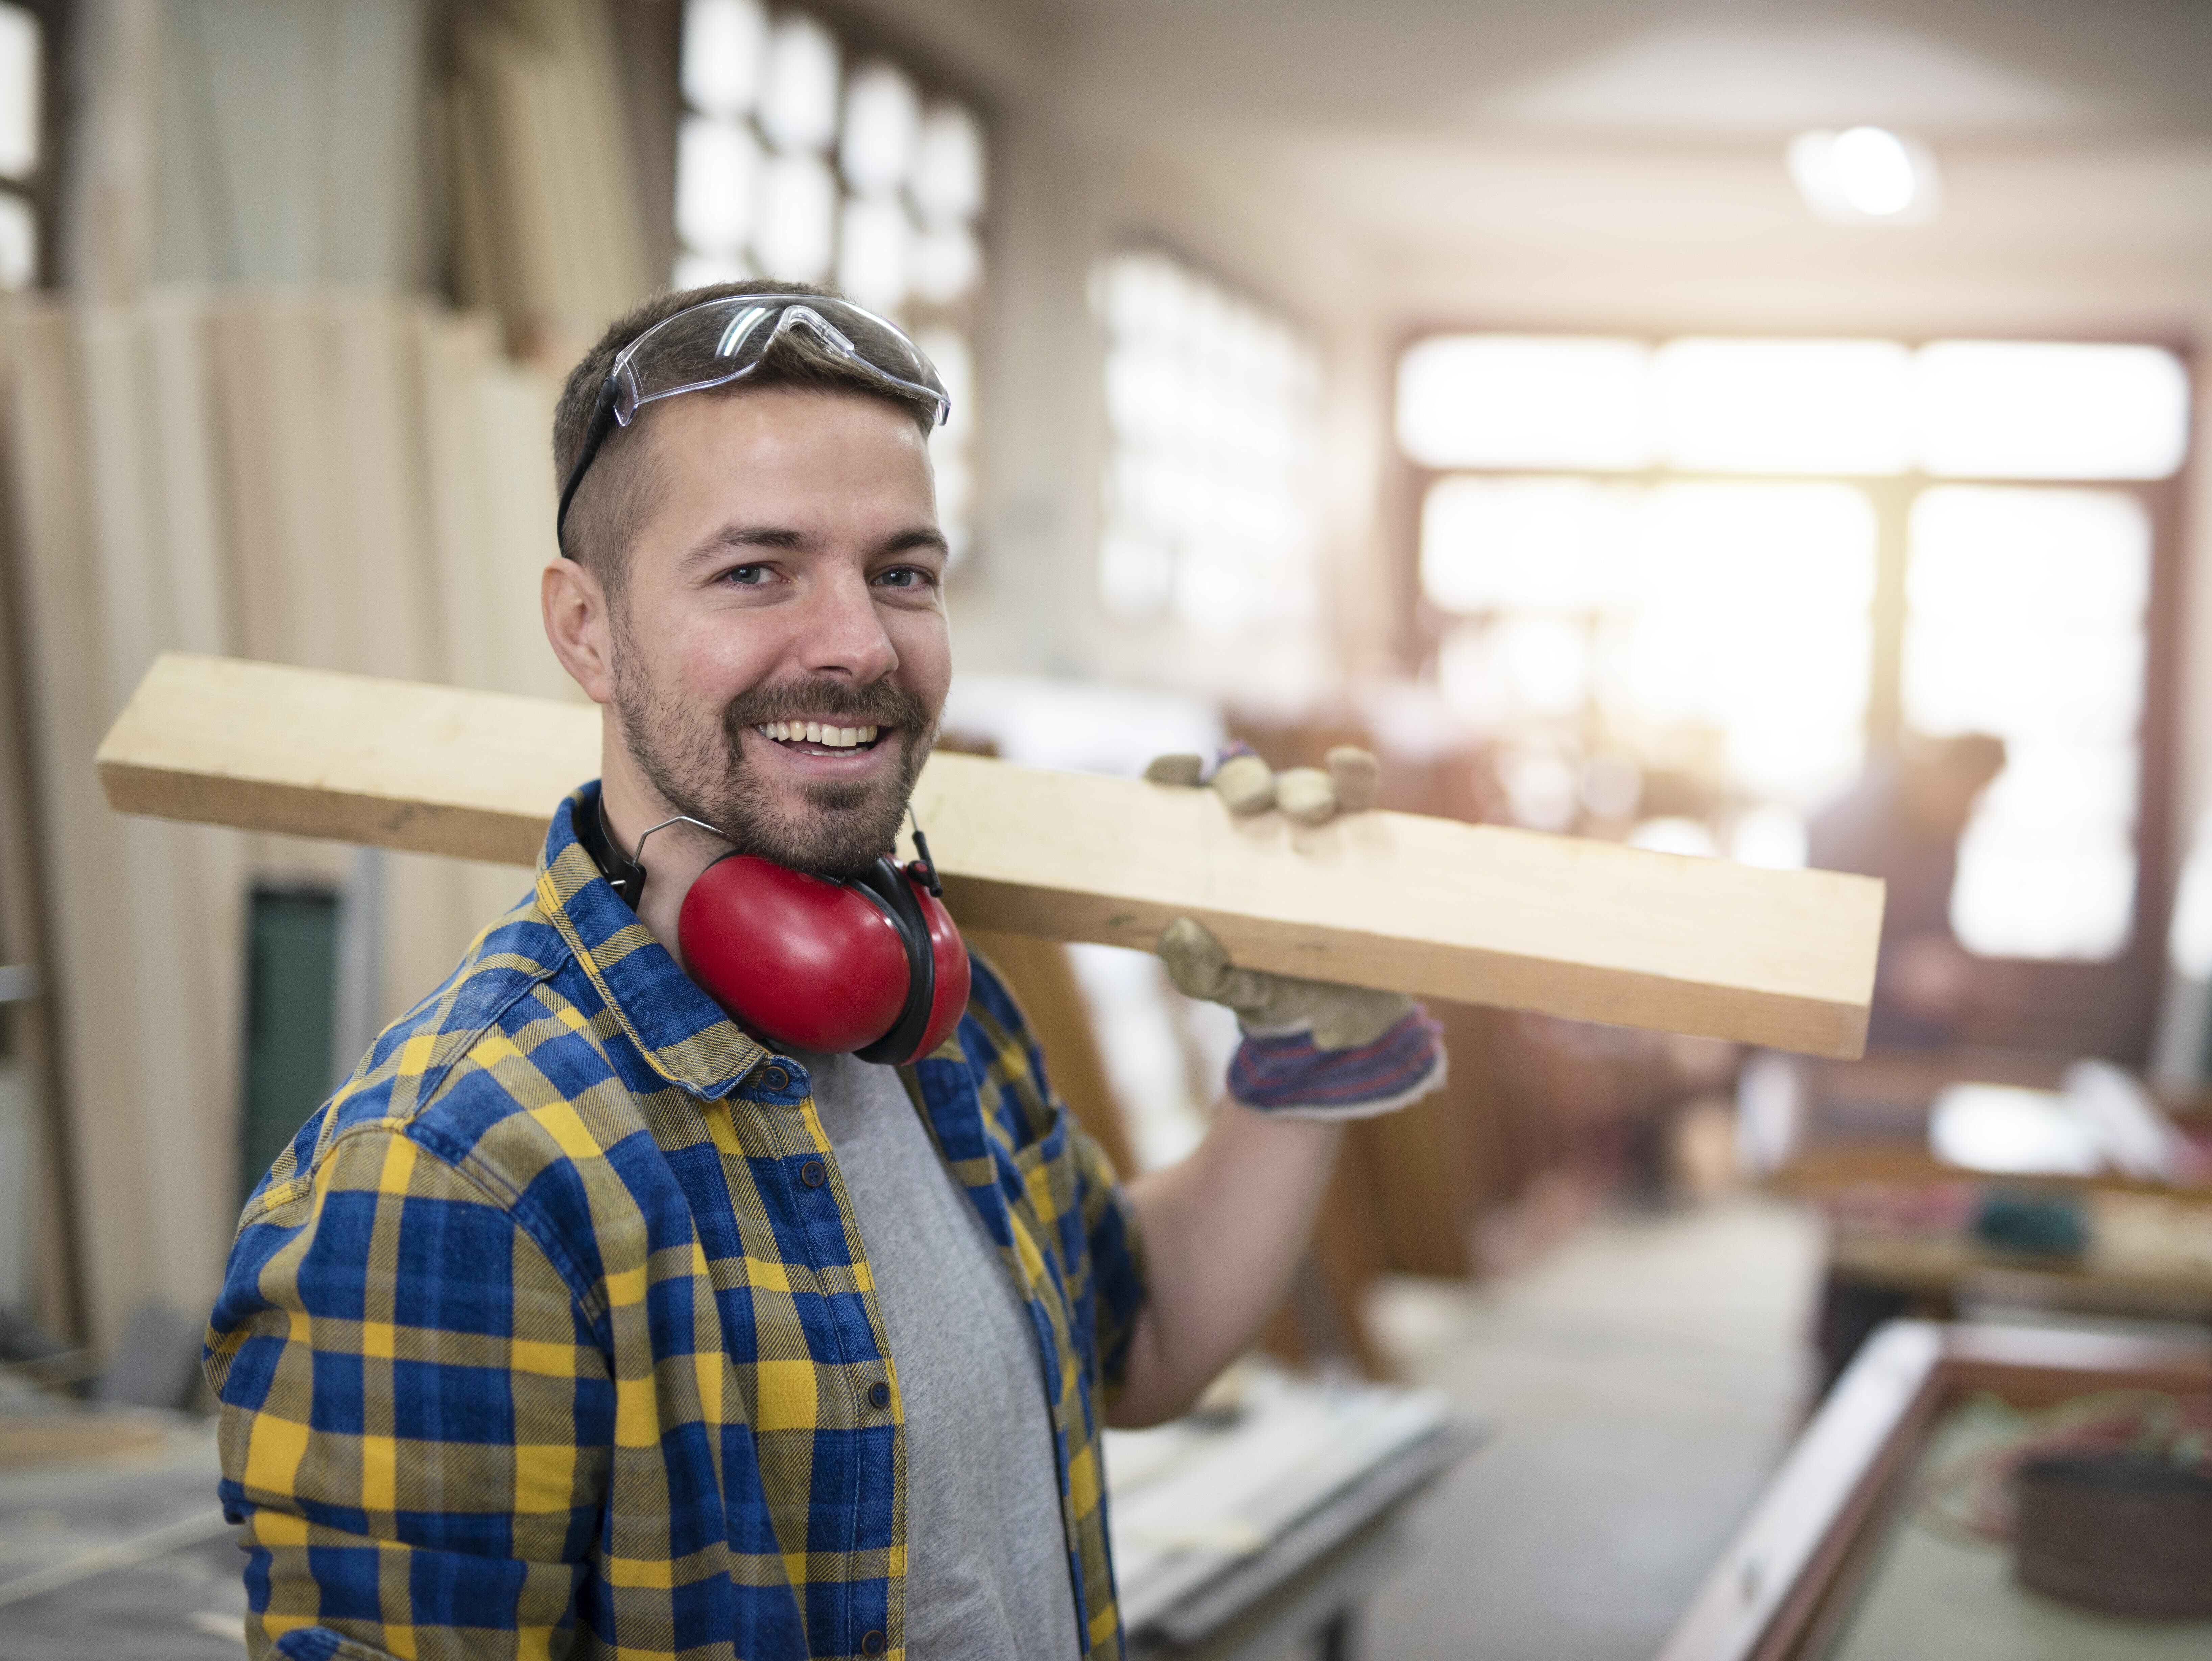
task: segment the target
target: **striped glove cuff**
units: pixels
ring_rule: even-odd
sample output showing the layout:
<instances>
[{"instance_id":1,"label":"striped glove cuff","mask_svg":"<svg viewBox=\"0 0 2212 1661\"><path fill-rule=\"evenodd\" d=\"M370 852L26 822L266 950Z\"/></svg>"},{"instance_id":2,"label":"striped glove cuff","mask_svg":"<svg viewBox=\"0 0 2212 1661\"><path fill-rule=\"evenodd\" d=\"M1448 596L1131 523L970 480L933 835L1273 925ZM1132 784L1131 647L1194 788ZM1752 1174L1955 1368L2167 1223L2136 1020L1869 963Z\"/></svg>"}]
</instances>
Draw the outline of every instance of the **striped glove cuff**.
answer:
<instances>
[{"instance_id":1,"label":"striped glove cuff","mask_svg":"<svg viewBox=\"0 0 2212 1661\"><path fill-rule=\"evenodd\" d=\"M1249 1108L1278 1116L1324 1120L1369 1117L1401 1109L1442 1086L1447 1074L1441 1026L1418 1006L1377 1038L1356 1049L1322 1050L1316 1045L1310 1030L1245 1036L1230 1066L1226 1086L1232 1098Z\"/></svg>"}]
</instances>

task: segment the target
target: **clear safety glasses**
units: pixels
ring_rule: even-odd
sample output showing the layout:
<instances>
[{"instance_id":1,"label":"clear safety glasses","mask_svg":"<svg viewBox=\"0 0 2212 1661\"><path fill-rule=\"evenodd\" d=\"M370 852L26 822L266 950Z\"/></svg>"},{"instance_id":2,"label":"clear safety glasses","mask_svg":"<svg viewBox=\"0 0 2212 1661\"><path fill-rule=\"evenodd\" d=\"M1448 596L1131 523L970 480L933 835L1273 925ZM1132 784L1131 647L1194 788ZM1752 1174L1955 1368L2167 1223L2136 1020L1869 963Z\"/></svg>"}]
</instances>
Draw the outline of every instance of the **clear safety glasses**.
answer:
<instances>
[{"instance_id":1,"label":"clear safety glasses","mask_svg":"<svg viewBox=\"0 0 2212 1661\"><path fill-rule=\"evenodd\" d=\"M936 400L938 424L949 419L951 402L932 363L895 324L848 301L825 295L772 293L733 295L699 303L662 320L623 349L603 384L582 445L562 489L556 520L556 539L564 532L567 511L586 472L616 425L628 426L645 405L665 398L731 384L751 374L777 341L793 329L805 329L820 346L886 385Z\"/></svg>"}]
</instances>

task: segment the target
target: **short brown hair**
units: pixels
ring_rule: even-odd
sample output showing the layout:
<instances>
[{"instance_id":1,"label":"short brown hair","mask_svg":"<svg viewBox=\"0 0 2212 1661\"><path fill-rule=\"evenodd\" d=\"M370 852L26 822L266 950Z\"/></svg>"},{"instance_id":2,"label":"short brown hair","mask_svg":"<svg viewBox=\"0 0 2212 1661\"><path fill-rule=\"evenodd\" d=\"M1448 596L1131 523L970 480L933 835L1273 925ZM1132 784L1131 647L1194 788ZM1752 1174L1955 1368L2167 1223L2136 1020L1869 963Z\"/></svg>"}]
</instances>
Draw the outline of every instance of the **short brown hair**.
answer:
<instances>
[{"instance_id":1,"label":"short brown hair","mask_svg":"<svg viewBox=\"0 0 2212 1661\"><path fill-rule=\"evenodd\" d=\"M629 537L658 482L647 450L640 449L649 406L627 428L617 427L603 442L573 502L562 538L562 551L593 571L611 592L619 593ZM620 353L647 331L689 307L720 299L759 294L809 295L841 299L834 289L763 278L655 294L613 322L568 377L553 417L552 446L556 492L564 487L589 429L599 395ZM727 396L779 386L860 394L884 401L908 414L927 440L936 427L938 406L934 399L890 386L825 349L804 328L784 333L745 379L711 391Z\"/></svg>"}]
</instances>

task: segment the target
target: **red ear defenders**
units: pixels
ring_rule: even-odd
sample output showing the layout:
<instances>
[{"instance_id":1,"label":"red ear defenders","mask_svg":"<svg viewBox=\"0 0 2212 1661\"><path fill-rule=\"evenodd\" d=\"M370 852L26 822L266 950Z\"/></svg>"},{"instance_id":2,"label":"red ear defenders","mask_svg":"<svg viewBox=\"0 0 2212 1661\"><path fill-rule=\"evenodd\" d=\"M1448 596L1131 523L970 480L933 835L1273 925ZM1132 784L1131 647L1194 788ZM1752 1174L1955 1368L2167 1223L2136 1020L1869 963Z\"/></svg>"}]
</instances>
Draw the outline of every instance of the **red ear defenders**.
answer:
<instances>
[{"instance_id":1,"label":"red ear defenders","mask_svg":"<svg viewBox=\"0 0 2212 1661\"><path fill-rule=\"evenodd\" d=\"M859 879L838 879L799 872L758 856L732 853L713 862L693 884L678 914L678 940L687 971L733 1019L773 1043L822 1053L854 1052L863 1061L902 1065L929 1054L948 1037L964 1013L969 991L969 964L963 941L941 901L941 890L918 831L918 859L903 867L884 858ZM617 893L634 905L645 881L642 864L621 857L597 810L578 818L586 846Z\"/></svg>"}]
</instances>

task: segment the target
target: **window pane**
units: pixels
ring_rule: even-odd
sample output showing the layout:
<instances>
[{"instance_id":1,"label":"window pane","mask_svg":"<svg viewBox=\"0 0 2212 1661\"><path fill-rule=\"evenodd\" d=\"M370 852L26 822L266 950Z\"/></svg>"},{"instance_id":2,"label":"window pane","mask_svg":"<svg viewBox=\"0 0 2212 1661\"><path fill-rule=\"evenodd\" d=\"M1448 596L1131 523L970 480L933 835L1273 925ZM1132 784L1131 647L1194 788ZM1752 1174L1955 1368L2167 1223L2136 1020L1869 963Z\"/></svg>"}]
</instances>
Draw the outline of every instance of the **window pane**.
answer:
<instances>
[{"instance_id":1,"label":"window pane","mask_svg":"<svg viewBox=\"0 0 2212 1661\"><path fill-rule=\"evenodd\" d=\"M1916 503L1911 520L1903 691L1905 719L1917 730L1942 734L1979 731L2005 737L2108 743L2130 740L2140 720L2146 646L2142 621L2148 593L2150 529L2139 503L2123 493L1951 486L1929 489Z\"/></svg>"},{"instance_id":2,"label":"window pane","mask_svg":"<svg viewBox=\"0 0 2212 1661\"><path fill-rule=\"evenodd\" d=\"M1929 472L1948 476L2039 478L2159 478L2176 472L2187 452L2190 395L2185 372L2172 353L2148 346L1996 342L1938 342L1917 354L1915 391L1922 466Z\"/></svg>"},{"instance_id":3,"label":"window pane","mask_svg":"<svg viewBox=\"0 0 2212 1661\"><path fill-rule=\"evenodd\" d=\"M760 274L743 254L708 254L684 252L678 254L672 269L672 287L681 289L749 279Z\"/></svg>"},{"instance_id":4,"label":"window pane","mask_svg":"<svg viewBox=\"0 0 2212 1661\"><path fill-rule=\"evenodd\" d=\"M933 228L963 223L980 216L985 198L985 161L981 131L973 114L959 105L940 102L930 107L918 135L910 190L915 207L924 223Z\"/></svg>"},{"instance_id":5,"label":"window pane","mask_svg":"<svg viewBox=\"0 0 2212 1661\"><path fill-rule=\"evenodd\" d=\"M866 197L895 193L906 184L914 159L919 119L918 100L911 81L894 67L880 63L864 66L855 73L848 88L840 162L846 181L854 192Z\"/></svg>"},{"instance_id":6,"label":"window pane","mask_svg":"<svg viewBox=\"0 0 2212 1661\"><path fill-rule=\"evenodd\" d=\"M752 246L765 274L781 279L816 282L829 273L837 195L835 179L827 163L815 155L772 156L763 168L759 220Z\"/></svg>"},{"instance_id":7,"label":"window pane","mask_svg":"<svg viewBox=\"0 0 2212 1661\"><path fill-rule=\"evenodd\" d=\"M1400 360L1396 427L1402 448L1416 461L1429 466L1559 467L1624 470L1641 467L1650 459L1649 350L1638 342L1619 339L1492 335L1437 337L1416 344Z\"/></svg>"},{"instance_id":8,"label":"window pane","mask_svg":"<svg viewBox=\"0 0 2212 1661\"><path fill-rule=\"evenodd\" d=\"M690 116L679 128L677 161L677 228L679 240L690 249L708 254L735 255L744 247L754 224L756 183L762 157L750 127L738 121Z\"/></svg>"},{"instance_id":9,"label":"window pane","mask_svg":"<svg viewBox=\"0 0 2212 1661\"><path fill-rule=\"evenodd\" d=\"M1297 624L1279 638L1295 640L1319 613L1317 518L1311 459L1317 444L1317 372L1311 352L1285 323L1166 255L1134 252L1104 260L1093 272L1092 295L1106 337L1104 394L1113 445L1104 474L1099 576L1102 597L1113 615L1131 620L1170 615L1198 632L1223 637Z\"/></svg>"},{"instance_id":10,"label":"window pane","mask_svg":"<svg viewBox=\"0 0 2212 1661\"><path fill-rule=\"evenodd\" d=\"M2131 926L2136 867L2132 836L2136 808L2151 551L2150 526L2138 501L2122 492L1944 485L1923 493L1911 518L1902 701L1908 724L1931 734L1984 731L2007 739L2007 768L1985 794L1961 844L1951 922L1962 944L1984 955L2105 958L2124 948Z\"/></svg>"},{"instance_id":11,"label":"window pane","mask_svg":"<svg viewBox=\"0 0 2212 1661\"><path fill-rule=\"evenodd\" d=\"M963 224L940 226L923 233L913 242L911 283L914 292L926 301L943 305L957 301L974 287L981 275L981 252L974 232Z\"/></svg>"},{"instance_id":12,"label":"window pane","mask_svg":"<svg viewBox=\"0 0 2212 1661\"><path fill-rule=\"evenodd\" d=\"M974 496L975 374L967 338L952 329L922 330L915 342L936 368L951 404L951 417L930 439L940 526L945 532L954 562L963 557L971 542L975 508Z\"/></svg>"},{"instance_id":13,"label":"window pane","mask_svg":"<svg viewBox=\"0 0 2212 1661\"><path fill-rule=\"evenodd\" d=\"M1584 709L1589 699L1591 642L1587 625L1572 618L1536 616L1504 618L1490 624L1460 624L1446 636L1438 654L1438 687L1454 709L1484 732L1503 732L1525 721L1571 716Z\"/></svg>"},{"instance_id":14,"label":"window pane","mask_svg":"<svg viewBox=\"0 0 2212 1661\"><path fill-rule=\"evenodd\" d=\"M1447 611L1462 613L1496 610L1573 612L1595 611L1618 586L1632 550L1639 493L1632 488L1573 478L1494 479L1459 477L1440 480L1429 490L1424 507L1420 564L1423 591L1431 602Z\"/></svg>"},{"instance_id":15,"label":"window pane","mask_svg":"<svg viewBox=\"0 0 2212 1661\"><path fill-rule=\"evenodd\" d=\"M1910 354L1900 344L1880 341L1685 338L1661 348L1655 362L1667 460L1681 468L1717 471L1880 474L1902 472L1910 459L1907 399Z\"/></svg>"},{"instance_id":16,"label":"window pane","mask_svg":"<svg viewBox=\"0 0 2212 1661\"><path fill-rule=\"evenodd\" d=\"M0 174L21 179L28 175L38 167L42 112L40 29L36 16L16 4L0 4Z\"/></svg>"},{"instance_id":17,"label":"window pane","mask_svg":"<svg viewBox=\"0 0 2212 1661\"><path fill-rule=\"evenodd\" d=\"M769 35L759 116L763 131L776 149L793 152L825 150L837 136L841 66L839 46L824 27L809 17L795 14L778 22Z\"/></svg>"},{"instance_id":18,"label":"window pane","mask_svg":"<svg viewBox=\"0 0 2212 1661\"><path fill-rule=\"evenodd\" d=\"M1842 484L1683 484L1653 491L1639 537L1633 610L1601 636L1598 679L1600 702L1625 725L1705 727L1721 733L1729 776L1753 796L1809 806L1849 782L1860 761L1869 681L1876 526L1873 506L1862 491Z\"/></svg>"},{"instance_id":19,"label":"window pane","mask_svg":"<svg viewBox=\"0 0 2212 1661\"><path fill-rule=\"evenodd\" d=\"M1981 955L2045 959L2106 960L2124 950L2130 932L2136 864L2131 837L2124 828L2111 827L2068 835L2027 821L1978 817L1961 838L1959 870L1951 904L1951 924L1961 944Z\"/></svg>"},{"instance_id":20,"label":"window pane","mask_svg":"<svg viewBox=\"0 0 2212 1661\"><path fill-rule=\"evenodd\" d=\"M844 204L839 236L838 285L848 296L869 308L886 313L895 313L907 298L911 248L911 228L904 205L896 200L853 199Z\"/></svg>"},{"instance_id":21,"label":"window pane","mask_svg":"<svg viewBox=\"0 0 2212 1661\"><path fill-rule=\"evenodd\" d=\"M743 117L752 109L757 92L767 37L767 15L758 0L690 0L685 9L680 73L684 97L693 108L709 115L728 118Z\"/></svg>"},{"instance_id":22,"label":"window pane","mask_svg":"<svg viewBox=\"0 0 2212 1661\"><path fill-rule=\"evenodd\" d=\"M18 290L31 287L37 278L38 228L33 210L26 199L10 193L0 192L0 289Z\"/></svg>"}]
</instances>

